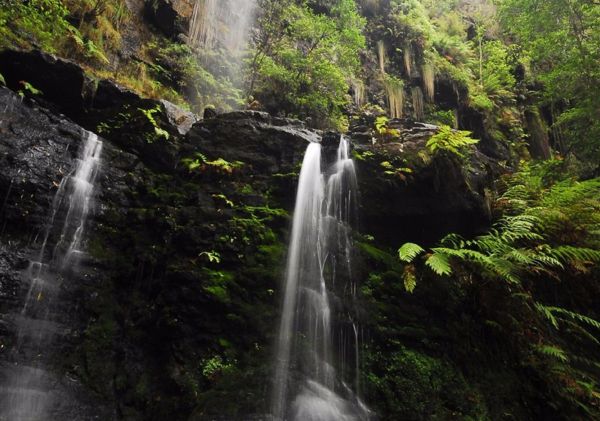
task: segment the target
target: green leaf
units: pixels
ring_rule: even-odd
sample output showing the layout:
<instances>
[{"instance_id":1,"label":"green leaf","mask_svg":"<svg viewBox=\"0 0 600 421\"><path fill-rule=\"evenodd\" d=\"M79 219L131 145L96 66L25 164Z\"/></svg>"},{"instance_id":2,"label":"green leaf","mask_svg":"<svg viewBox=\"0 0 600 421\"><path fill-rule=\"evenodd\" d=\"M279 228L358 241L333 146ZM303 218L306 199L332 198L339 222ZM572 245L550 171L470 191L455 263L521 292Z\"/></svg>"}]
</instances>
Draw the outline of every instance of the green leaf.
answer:
<instances>
[{"instance_id":1,"label":"green leaf","mask_svg":"<svg viewBox=\"0 0 600 421\"><path fill-rule=\"evenodd\" d=\"M414 260L414 258L425 251L422 247L416 244L412 243L405 243L398 251L399 257L402 261L410 263Z\"/></svg>"},{"instance_id":2,"label":"green leaf","mask_svg":"<svg viewBox=\"0 0 600 421\"><path fill-rule=\"evenodd\" d=\"M406 291L410 293L412 293L416 287L417 280L416 277L415 272L415 268L413 265L409 265L405 267L403 274L404 286Z\"/></svg>"},{"instance_id":3,"label":"green leaf","mask_svg":"<svg viewBox=\"0 0 600 421\"><path fill-rule=\"evenodd\" d=\"M425 264L438 275L443 276L447 276L452 274L452 269L449 260L448 256L442 253L433 253L426 260Z\"/></svg>"},{"instance_id":4,"label":"green leaf","mask_svg":"<svg viewBox=\"0 0 600 421\"><path fill-rule=\"evenodd\" d=\"M549 345L536 346L537 351L544 355L552 357L561 361L562 362L567 362L568 358L564 350L558 347Z\"/></svg>"}]
</instances>

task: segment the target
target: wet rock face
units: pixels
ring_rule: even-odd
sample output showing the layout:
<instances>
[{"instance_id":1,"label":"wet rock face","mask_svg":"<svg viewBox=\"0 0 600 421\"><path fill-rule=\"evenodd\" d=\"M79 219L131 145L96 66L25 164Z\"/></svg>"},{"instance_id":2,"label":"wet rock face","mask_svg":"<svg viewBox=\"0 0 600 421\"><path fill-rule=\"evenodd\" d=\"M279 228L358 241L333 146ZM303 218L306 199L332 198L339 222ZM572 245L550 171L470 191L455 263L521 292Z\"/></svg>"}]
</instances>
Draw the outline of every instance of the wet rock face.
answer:
<instances>
[{"instance_id":1,"label":"wet rock face","mask_svg":"<svg viewBox=\"0 0 600 421\"><path fill-rule=\"evenodd\" d=\"M173 131L169 139L154 139L155 129L133 115L131 121L113 123L104 142L101 173L97 180L97 208L89 223L87 248L90 252L71 281L64 284L56 313L69 329L52 352L60 356L50 374L58 385L66 373L89 386L86 392L75 388L72 395L61 391L61 401L74 403L59 411L56 419L85 419L88 402L101 395L98 411L120 411L135 419L145 419L158 410L160 420L172 413L189 414L198 404L197 390L211 390L207 380L189 390L190 364L213 357L219 340L238 349L255 349L255 344L268 344L277 303L275 294L283 260L283 240L288 221L285 212L293 207L297 174L307 142L318 138L298 121L279 119L258 112L237 112L196 123L185 137ZM0 92L0 109L5 110L0 119L0 196L4 205L1 214L0 299L2 313L17 312L26 292L21 279L29 257L37 251L36 243L26 246L44 227L57 185L73 167L81 141L83 128L42 108L38 103L3 88ZM250 358L248 370L266 370L270 359L269 347L260 347L259 357ZM247 386L248 400L240 399L239 406L249 411L256 402L250 391L264 386L263 376L255 379L260 384L238 379ZM9 343L15 333L13 325L2 323L3 343ZM220 264L210 263L200 253L218 251ZM163 396L150 407L144 402L151 395ZM185 159L199 159L196 169L187 168ZM220 286L221 279L227 279L227 290ZM203 379L201 372L194 371L193 378ZM212 402L213 412L220 407Z\"/></svg>"},{"instance_id":2,"label":"wet rock face","mask_svg":"<svg viewBox=\"0 0 600 421\"><path fill-rule=\"evenodd\" d=\"M491 187L498 170L496 161L473 148L464 159L445 153L433 155L426 152L426 143L438 130L437 126L393 119L387 126L398 131L399 139L391 140L377 137L368 126L357 126L350 136L355 140L355 156L361 193L360 205L361 230L376 237L382 243L393 247L408 241L423 244L433 244L449 232L470 236L484 231L490 225L491 217L486 189Z\"/></svg>"},{"instance_id":3,"label":"wet rock face","mask_svg":"<svg viewBox=\"0 0 600 421\"><path fill-rule=\"evenodd\" d=\"M59 311L70 329L56 353L62 356L52 369L57 378L73 377L78 385L72 395L81 414L87 414L88 403L98 401L97 408L109 414L102 419L114 419L111 410L126 419L189 419L248 420L251 413L267 406L270 367L286 241L300 167L307 143L320 137L295 120L277 118L257 111L239 111L199 121L164 102L145 100L109 82L100 80L92 98L80 93L85 84L69 64L42 57L38 64L49 75L47 81L33 71L31 56L13 74L28 74L33 85L45 92L43 98L21 100L15 93L0 88L0 159L0 312L12 311L22 299L21 275L34 248L27 246L44 225L58 181L72 168L81 141L82 126L97 132L104 138L103 165L98 181L97 208L89 223L86 257L76 278L64 284ZM405 122L399 125L401 141L371 143L370 122L352 135L361 191L360 230L387 246L396 247L404 241L431 242L451 230L466 233L475 221L488 222L484 188L489 184L493 162L476 151L467 162L442 155L426 161L420 155L435 127ZM321 139L328 161L339 143L339 133L324 133ZM73 106L43 87L57 80L63 83ZM9 324L0 324L0 334L10 337L15 331ZM61 419L77 419L70 411ZM17 76L11 76L8 83L16 83Z\"/></svg>"},{"instance_id":4,"label":"wet rock face","mask_svg":"<svg viewBox=\"0 0 600 421\"><path fill-rule=\"evenodd\" d=\"M57 292L59 299L50 314L52 321L39 321L22 317L22 310L30 282L26 275L30 260L39 254L44 228L49 219L51 204L59 183L72 170L81 142L83 129L62 117L50 113L33 102L23 98L4 88L0 88L0 197L0 313L0 385L11 385L15 379L31 379L31 391L4 387L0 391L0 414L6 414L15 396L21 397L33 392L50 405L47 420L79 419L83 420L112 419L112 410L91 391L83 387L80 381L67 373L63 359L65 353L77 340L87 321L86 315L78 313L82 303L88 299L85 289L94 278L89 268L83 263L78 271L70 273L68 281L63 281ZM56 339L43 342L43 347L35 352L35 357L27 358L27 352L34 352L25 346L15 351L18 328L37 328L43 323L56 328ZM35 361L43 358L46 364L37 368ZM40 294L38 301L46 298Z\"/></svg>"},{"instance_id":5,"label":"wet rock face","mask_svg":"<svg viewBox=\"0 0 600 421\"><path fill-rule=\"evenodd\" d=\"M0 116L0 183L0 216L3 220L0 232L9 236L14 230L20 233L28 229L32 238L43 223L54 194L63 176L68 172L80 142L82 129L64 118L59 117L44 110L4 88L0 88L0 108L3 112Z\"/></svg>"},{"instance_id":6,"label":"wet rock face","mask_svg":"<svg viewBox=\"0 0 600 421\"><path fill-rule=\"evenodd\" d=\"M5 77L8 87L15 91L23 90L23 80L42 92L36 98L42 105L57 114L64 114L88 130L97 131L98 125L115 119L119 114L128 109L133 110L141 109L146 110L157 108L158 112L153 115L158 125L164 125L167 131L176 135L185 134L197 119L193 114L165 100L157 101L143 98L131 91L109 80L95 80L86 75L82 68L72 62L38 51L27 52L12 50L0 51L0 72Z\"/></svg>"}]
</instances>

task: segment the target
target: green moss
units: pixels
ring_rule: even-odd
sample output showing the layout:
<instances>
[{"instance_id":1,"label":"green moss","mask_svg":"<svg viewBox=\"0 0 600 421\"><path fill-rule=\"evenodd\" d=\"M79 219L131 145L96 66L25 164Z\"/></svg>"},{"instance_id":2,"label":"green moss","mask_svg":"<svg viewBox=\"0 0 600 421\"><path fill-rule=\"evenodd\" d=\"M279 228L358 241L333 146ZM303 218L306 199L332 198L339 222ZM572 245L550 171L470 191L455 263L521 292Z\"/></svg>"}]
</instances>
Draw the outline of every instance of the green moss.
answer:
<instances>
[{"instance_id":1,"label":"green moss","mask_svg":"<svg viewBox=\"0 0 600 421\"><path fill-rule=\"evenodd\" d=\"M478 393L469 386L458 369L446 361L403 346L396 341L391 344L393 351L384 352L378 351L368 353L368 359L371 370L365 375L373 394L372 401L391 419L413 420L482 419L487 418Z\"/></svg>"}]
</instances>

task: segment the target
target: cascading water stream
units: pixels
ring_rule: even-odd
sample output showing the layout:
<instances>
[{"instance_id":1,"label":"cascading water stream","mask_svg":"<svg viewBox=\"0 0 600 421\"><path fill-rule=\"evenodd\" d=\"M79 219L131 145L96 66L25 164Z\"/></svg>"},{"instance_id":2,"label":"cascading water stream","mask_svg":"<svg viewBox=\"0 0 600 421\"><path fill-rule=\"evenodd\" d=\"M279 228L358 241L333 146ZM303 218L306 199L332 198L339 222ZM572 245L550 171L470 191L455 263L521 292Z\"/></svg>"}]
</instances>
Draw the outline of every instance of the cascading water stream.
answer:
<instances>
[{"instance_id":1,"label":"cascading water stream","mask_svg":"<svg viewBox=\"0 0 600 421\"><path fill-rule=\"evenodd\" d=\"M257 5L257 0L195 0L194 7L188 31L188 44L193 48L202 67L219 80L237 89L243 89L243 83L244 75L242 70L252 27L254 23ZM203 106L213 102L213 98L200 99ZM231 102L230 106L234 107L237 105Z\"/></svg>"},{"instance_id":2,"label":"cascading water stream","mask_svg":"<svg viewBox=\"0 0 600 421\"><path fill-rule=\"evenodd\" d=\"M209 50L217 48L225 48L231 52L236 52L244 48L247 41L248 33L254 20L255 0L196 0L191 19L188 34L189 43L194 46Z\"/></svg>"},{"instance_id":3,"label":"cascading water stream","mask_svg":"<svg viewBox=\"0 0 600 421\"><path fill-rule=\"evenodd\" d=\"M53 317L59 290L64 277L77 261L76 257L80 254L86 222L92 206L95 179L99 171L102 143L94 133L84 132L85 139L76 168L62 180L53 200L50 216L45 227L43 239L39 254L36 259L31 261L24 280L29 284L24 304L19 314L12 315L17 330L16 343L11 356L12 363L5 377L5 384L0 387L0 420L14 420L43 421L51 418L48 413L55 400L53 395L55 385L51 375L45 368L51 343L56 335L64 329ZM47 248L53 237L58 238L52 254ZM64 215L62 226L58 222Z\"/></svg>"},{"instance_id":4,"label":"cascading water stream","mask_svg":"<svg viewBox=\"0 0 600 421\"><path fill-rule=\"evenodd\" d=\"M351 266L352 247L350 225L354 216L357 194L357 185L354 164L349 155L349 142L342 137L339 145L335 163L324 172L321 167L321 144L311 142L306 151L300 175L287 262L282 313L279 330L272 405L272 414L275 420L316 421L356 421L369 419L369 412L355 393L346 384L338 373L337 366L345 367L345 351L333 347L335 333L333 328L345 322L336 319L336 314L344 314L331 304L330 295L334 295L352 307L355 303L356 285L352 279ZM354 367L355 383L358 389L358 328L350 319L356 339L349 343L354 349L353 354L357 362Z\"/></svg>"}]
</instances>

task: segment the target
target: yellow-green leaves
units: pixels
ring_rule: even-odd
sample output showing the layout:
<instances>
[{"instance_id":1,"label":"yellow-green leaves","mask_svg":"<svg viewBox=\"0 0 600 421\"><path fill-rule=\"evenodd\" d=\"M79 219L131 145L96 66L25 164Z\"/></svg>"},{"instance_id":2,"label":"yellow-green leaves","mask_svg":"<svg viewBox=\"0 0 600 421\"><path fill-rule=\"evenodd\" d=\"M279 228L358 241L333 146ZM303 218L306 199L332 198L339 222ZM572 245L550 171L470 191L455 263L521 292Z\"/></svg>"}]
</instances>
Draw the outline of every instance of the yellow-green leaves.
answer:
<instances>
[{"instance_id":1,"label":"yellow-green leaves","mask_svg":"<svg viewBox=\"0 0 600 421\"><path fill-rule=\"evenodd\" d=\"M438 153L440 151L447 151L460 157L464 156L463 150L471 145L477 144L479 140L470 137L471 133L468 131L453 130L450 126L441 126L439 132L430 139L429 140L426 145L429 150L432 154Z\"/></svg>"},{"instance_id":2,"label":"yellow-green leaves","mask_svg":"<svg viewBox=\"0 0 600 421\"><path fill-rule=\"evenodd\" d=\"M399 258L403 261L409 263L413 261L416 257L425 251L422 247L416 244L412 243L406 243L398 250Z\"/></svg>"}]
</instances>

